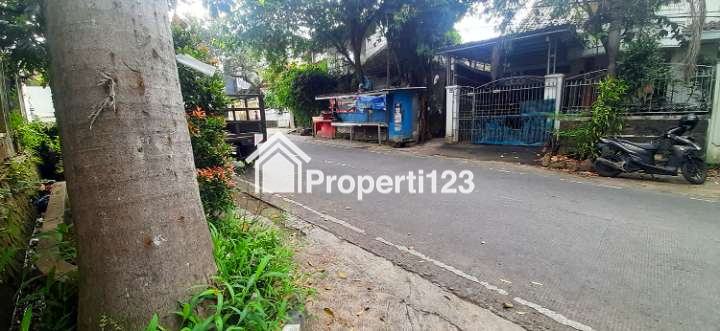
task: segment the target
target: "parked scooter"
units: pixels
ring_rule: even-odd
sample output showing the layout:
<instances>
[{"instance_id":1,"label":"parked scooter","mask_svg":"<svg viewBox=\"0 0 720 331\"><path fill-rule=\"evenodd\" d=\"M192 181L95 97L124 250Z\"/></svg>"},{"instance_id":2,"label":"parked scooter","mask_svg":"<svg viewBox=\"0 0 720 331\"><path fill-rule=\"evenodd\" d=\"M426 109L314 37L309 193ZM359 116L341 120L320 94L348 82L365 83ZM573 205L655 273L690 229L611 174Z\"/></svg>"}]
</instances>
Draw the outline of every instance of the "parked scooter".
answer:
<instances>
[{"instance_id":1,"label":"parked scooter","mask_svg":"<svg viewBox=\"0 0 720 331\"><path fill-rule=\"evenodd\" d=\"M706 176L706 168L701 147L694 142L692 138L684 135L695 127L699 120L695 114L682 116L678 127L668 130L659 140L648 143L637 143L621 139L609 138L602 138L598 146L600 156L595 159L593 165L599 176L614 177L622 173L639 172L654 174L678 176L678 170L686 180L693 184L701 184L705 182Z\"/></svg>"}]
</instances>

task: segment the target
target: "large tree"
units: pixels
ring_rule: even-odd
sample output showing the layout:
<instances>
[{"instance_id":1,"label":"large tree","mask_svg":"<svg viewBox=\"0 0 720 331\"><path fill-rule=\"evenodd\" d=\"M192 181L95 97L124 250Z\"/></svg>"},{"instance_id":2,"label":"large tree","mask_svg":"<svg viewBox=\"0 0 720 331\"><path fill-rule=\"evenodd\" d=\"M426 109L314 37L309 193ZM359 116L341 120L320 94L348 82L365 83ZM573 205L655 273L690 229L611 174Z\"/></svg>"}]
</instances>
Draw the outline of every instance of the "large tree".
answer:
<instances>
[{"instance_id":1,"label":"large tree","mask_svg":"<svg viewBox=\"0 0 720 331\"><path fill-rule=\"evenodd\" d=\"M430 115L427 111L431 108L441 107L442 99L433 94L431 88L435 83L435 72L439 66L435 54L438 49L459 42L460 38L454 27L455 23L468 12L474 1L470 0L387 0L385 19L380 26L388 43L388 50L395 64L400 86L428 86L428 92L423 94L419 113L420 141L430 138Z\"/></svg>"},{"instance_id":2,"label":"large tree","mask_svg":"<svg viewBox=\"0 0 720 331\"><path fill-rule=\"evenodd\" d=\"M39 0L4 0L0 5L0 59L6 63L5 71L13 76L19 74L26 74L30 75L36 72L44 73L47 65L46 54L41 29L42 21Z\"/></svg>"},{"instance_id":3,"label":"large tree","mask_svg":"<svg viewBox=\"0 0 720 331\"><path fill-rule=\"evenodd\" d=\"M116 321L127 330L140 330L154 312L159 313L165 326L176 326L174 315L179 300L187 299L192 286L207 283L216 271L208 228L200 201L188 130L181 96L171 35L167 1L64 0L47 2L46 12L50 62L50 76L61 134L69 196L77 233L80 282L78 330L97 330L100 318L104 315Z\"/></svg>"},{"instance_id":4,"label":"large tree","mask_svg":"<svg viewBox=\"0 0 720 331\"><path fill-rule=\"evenodd\" d=\"M640 1L622 0L539 0L532 6L529 16L531 21L542 24L550 21L557 20L574 24L602 44L608 59L608 72L611 76L616 74L619 49L622 40L631 40L638 31L644 28L651 27L656 28L659 34L678 33L678 25L670 22L664 17L656 15L657 10L662 6L671 3L679 2L679 0L644 0ZM527 11L527 2L516 0L490 0L487 7L488 12L495 14L502 18L502 28L511 28L519 14Z\"/></svg>"},{"instance_id":5,"label":"large tree","mask_svg":"<svg viewBox=\"0 0 720 331\"><path fill-rule=\"evenodd\" d=\"M204 0L218 18L225 12L223 19L229 30L237 35L238 39L254 48L262 50L270 64L281 64L288 55L301 55L306 52L315 52L335 51L342 57L343 61L350 65L357 80L362 81L364 74L364 69L361 56L365 40L373 34L386 13L387 0L268 0L264 1L250 0Z\"/></svg>"}]
</instances>

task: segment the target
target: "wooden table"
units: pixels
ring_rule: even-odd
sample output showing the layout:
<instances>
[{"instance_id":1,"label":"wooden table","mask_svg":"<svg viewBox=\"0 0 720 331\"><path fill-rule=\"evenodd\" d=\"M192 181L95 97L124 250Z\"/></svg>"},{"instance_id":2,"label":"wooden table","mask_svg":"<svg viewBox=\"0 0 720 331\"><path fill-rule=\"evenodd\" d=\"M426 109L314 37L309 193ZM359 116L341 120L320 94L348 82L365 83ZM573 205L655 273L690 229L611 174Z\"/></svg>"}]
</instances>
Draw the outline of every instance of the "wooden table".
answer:
<instances>
[{"instance_id":1,"label":"wooden table","mask_svg":"<svg viewBox=\"0 0 720 331\"><path fill-rule=\"evenodd\" d=\"M382 144L382 138L381 131L383 127L386 128L388 127L387 123L379 122L333 122L331 125L334 127L349 127L351 131L350 132L350 139L352 142L354 133L354 128L358 127L369 126L376 126L378 135L378 144Z\"/></svg>"}]
</instances>

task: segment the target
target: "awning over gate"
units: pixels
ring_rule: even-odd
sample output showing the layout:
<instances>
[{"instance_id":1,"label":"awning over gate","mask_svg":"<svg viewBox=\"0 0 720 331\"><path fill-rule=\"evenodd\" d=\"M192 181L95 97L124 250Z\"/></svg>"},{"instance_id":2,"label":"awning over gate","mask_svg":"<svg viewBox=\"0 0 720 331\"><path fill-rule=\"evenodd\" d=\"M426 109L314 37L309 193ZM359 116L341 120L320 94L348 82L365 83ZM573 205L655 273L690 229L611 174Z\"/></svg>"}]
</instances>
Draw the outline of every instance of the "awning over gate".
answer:
<instances>
[{"instance_id":1,"label":"awning over gate","mask_svg":"<svg viewBox=\"0 0 720 331\"><path fill-rule=\"evenodd\" d=\"M477 86L502 77L522 75L544 75L559 72L567 72L568 60L574 51L583 49L574 27L570 25L561 25L525 32L512 34L481 41L467 43L442 49L437 53L452 59L451 85L462 85Z\"/></svg>"}]
</instances>

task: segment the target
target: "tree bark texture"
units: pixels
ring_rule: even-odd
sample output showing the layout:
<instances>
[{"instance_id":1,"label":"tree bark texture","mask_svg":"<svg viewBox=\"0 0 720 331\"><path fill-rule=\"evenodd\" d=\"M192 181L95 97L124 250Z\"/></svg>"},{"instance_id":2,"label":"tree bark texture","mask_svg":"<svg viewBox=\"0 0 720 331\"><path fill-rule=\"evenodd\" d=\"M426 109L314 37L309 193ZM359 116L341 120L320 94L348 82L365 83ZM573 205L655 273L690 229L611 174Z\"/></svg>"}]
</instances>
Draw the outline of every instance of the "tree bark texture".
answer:
<instances>
[{"instance_id":1,"label":"tree bark texture","mask_svg":"<svg viewBox=\"0 0 720 331\"><path fill-rule=\"evenodd\" d=\"M55 107L61 134L69 196L78 240L80 281L78 330L97 330L100 318L104 315L116 321L127 330L138 330L147 324L153 313L158 313L163 324L174 330L177 322L172 313L178 309L178 301L188 298L192 286L206 284L216 271L209 232L200 200L188 129L184 113L171 34L167 0L55 0L46 2L47 35L51 60L50 73ZM91 129L93 113L97 115Z\"/></svg>"},{"instance_id":2,"label":"tree bark texture","mask_svg":"<svg viewBox=\"0 0 720 331\"><path fill-rule=\"evenodd\" d=\"M605 50L607 54L608 62L608 76L615 77L617 73L617 63L620 46L622 23L621 19L617 13L615 13L610 25L608 32L607 41L605 46Z\"/></svg>"}]
</instances>

